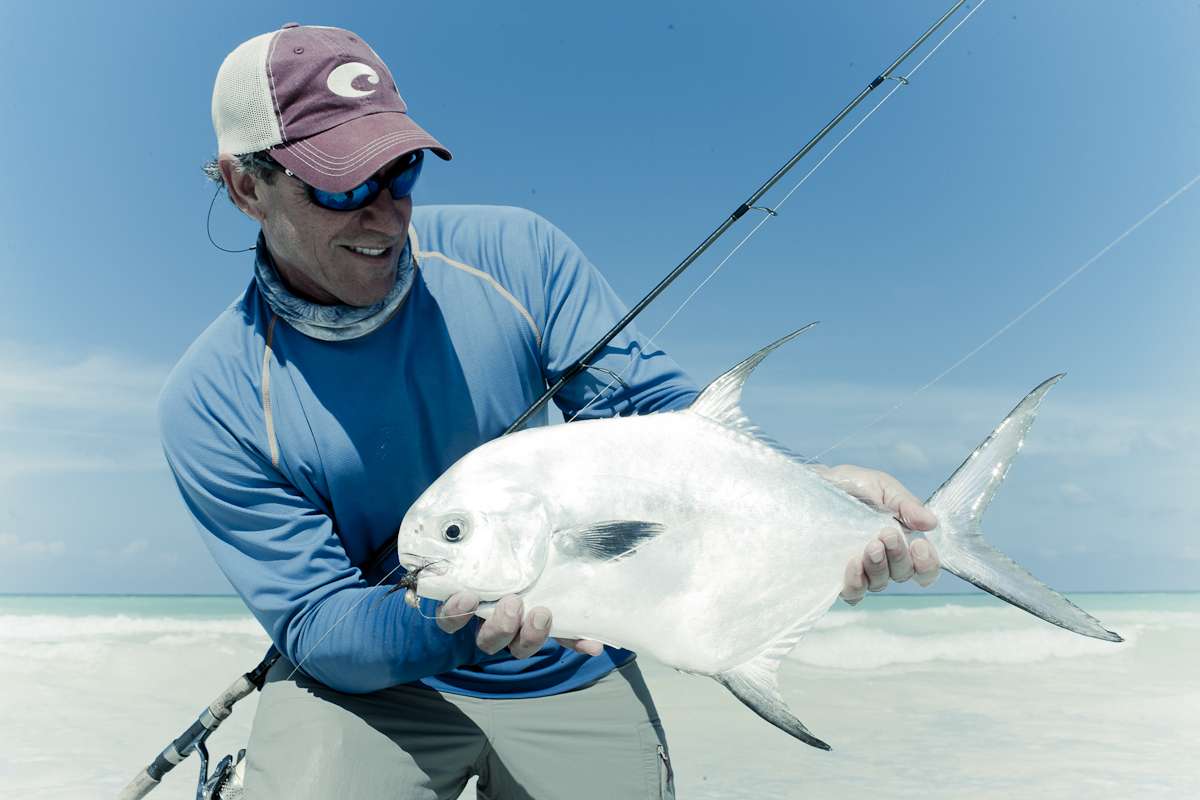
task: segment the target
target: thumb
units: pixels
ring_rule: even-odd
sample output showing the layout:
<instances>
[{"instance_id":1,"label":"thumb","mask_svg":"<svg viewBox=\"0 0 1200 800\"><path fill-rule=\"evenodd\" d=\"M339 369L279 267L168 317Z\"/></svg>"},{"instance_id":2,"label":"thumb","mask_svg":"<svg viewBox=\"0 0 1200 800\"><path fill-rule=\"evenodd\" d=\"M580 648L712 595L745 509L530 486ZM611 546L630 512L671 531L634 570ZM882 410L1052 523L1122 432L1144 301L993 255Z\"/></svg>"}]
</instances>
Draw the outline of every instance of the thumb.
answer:
<instances>
[{"instance_id":1,"label":"thumb","mask_svg":"<svg viewBox=\"0 0 1200 800\"><path fill-rule=\"evenodd\" d=\"M450 597L438 609L436 613L436 623L441 630L448 634L452 634L460 630L468 624L479 604L478 597L469 592L460 592Z\"/></svg>"},{"instance_id":2,"label":"thumb","mask_svg":"<svg viewBox=\"0 0 1200 800\"><path fill-rule=\"evenodd\" d=\"M936 515L913 497L909 496L900 500L895 510L900 523L907 529L920 531L929 531L938 526L938 520Z\"/></svg>"}]
</instances>

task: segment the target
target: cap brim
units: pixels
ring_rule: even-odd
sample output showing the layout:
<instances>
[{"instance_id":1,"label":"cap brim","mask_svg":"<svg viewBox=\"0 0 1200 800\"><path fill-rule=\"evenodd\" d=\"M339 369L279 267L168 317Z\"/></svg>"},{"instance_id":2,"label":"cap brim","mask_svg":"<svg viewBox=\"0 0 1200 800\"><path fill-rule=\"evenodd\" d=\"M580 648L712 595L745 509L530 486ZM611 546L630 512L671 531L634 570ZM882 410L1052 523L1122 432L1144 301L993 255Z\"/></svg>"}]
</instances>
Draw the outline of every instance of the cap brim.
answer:
<instances>
[{"instance_id":1,"label":"cap brim","mask_svg":"<svg viewBox=\"0 0 1200 800\"><path fill-rule=\"evenodd\" d=\"M277 146L270 151L272 158L309 184L325 191L336 192L346 191L360 184L391 160L414 150L429 149L446 161L453 157L445 147L414 122L405 112L381 112L359 117L306 139Z\"/></svg>"}]
</instances>

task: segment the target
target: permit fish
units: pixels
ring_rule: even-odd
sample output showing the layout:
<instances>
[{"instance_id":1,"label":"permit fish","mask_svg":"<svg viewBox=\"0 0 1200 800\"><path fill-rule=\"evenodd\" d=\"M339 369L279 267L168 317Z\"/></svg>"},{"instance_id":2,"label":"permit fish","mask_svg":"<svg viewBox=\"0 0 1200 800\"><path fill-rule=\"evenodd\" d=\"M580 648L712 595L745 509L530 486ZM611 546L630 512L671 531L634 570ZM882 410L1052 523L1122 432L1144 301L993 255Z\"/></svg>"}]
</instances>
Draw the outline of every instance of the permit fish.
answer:
<instances>
[{"instance_id":1,"label":"permit fish","mask_svg":"<svg viewBox=\"0 0 1200 800\"><path fill-rule=\"evenodd\" d=\"M776 674L781 660L831 607L841 591L845 566L884 525L900 526L891 515L874 510L822 477L820 470L766 436L747 419L739 404L745 380L769 353L804 332L805 327L769 344L710 383L688 409L527 429L483 444L458 460L417 499L402 521L397 540L401 563L408 571L401 586L421 597L444 600L457 591L472 590L483 602L478 615L488 617L500 597L520 594L526 606L543 605L553 610L553 636L590 639L644 653L677 670L713 677L759 716L812 747L831 749L795 716L781 697ZM1098 639L1120 642L1122 638L984 541L979 521L1021 447L1046 392L1063 376L1058 374L1031 391L927 501L940 525L923 535L936 547L943 569L1059 627Z\"/></svg>"}]
</instances>

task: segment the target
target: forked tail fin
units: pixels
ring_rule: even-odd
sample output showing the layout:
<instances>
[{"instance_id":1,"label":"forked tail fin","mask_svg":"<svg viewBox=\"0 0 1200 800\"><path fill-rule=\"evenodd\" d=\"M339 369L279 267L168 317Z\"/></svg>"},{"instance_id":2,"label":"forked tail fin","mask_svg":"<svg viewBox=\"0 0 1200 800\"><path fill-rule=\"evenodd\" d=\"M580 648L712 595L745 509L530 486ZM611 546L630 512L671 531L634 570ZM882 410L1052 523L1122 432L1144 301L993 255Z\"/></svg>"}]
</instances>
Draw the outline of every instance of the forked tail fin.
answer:
<instances>
[{"instance_id":1,"label":"forked tail fin","mask_svg":"<svg viewBox=\"0 0 1200 800\"><path fill-rule=\"evenodd\" d=\"M1053 590L985 541L979 524L983 514L1006 475L1036 416L1039 405L1046 392L1064 375L1060 374L1045 381L1025 397L926 503L939 519L938 527L924 535L935 545L944 569L990 593L1055 625L1087 636L1116 642L1123 641L1119 635L1107 629L1096 619Z\"/></svg>"}]
</instances>

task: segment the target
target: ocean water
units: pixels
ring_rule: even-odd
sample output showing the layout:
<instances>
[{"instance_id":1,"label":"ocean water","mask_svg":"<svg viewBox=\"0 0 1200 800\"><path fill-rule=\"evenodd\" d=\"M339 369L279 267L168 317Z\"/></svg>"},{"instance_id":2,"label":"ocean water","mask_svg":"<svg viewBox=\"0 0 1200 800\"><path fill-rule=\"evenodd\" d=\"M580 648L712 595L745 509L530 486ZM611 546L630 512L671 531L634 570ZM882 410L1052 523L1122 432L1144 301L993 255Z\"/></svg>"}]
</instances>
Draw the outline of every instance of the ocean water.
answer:
<instances>
[{"instance_id":1,"label":"ocean water","mask_svg":"<svg viewBox=\"0 0 1200 800\"><path fill-rule=\"evenodd\" d=\"M872 596L854 610L839 604L794 651L781 671L781 686L794 712L835 750L827 754L799 744L751 714L712 680L679 674L644 658L641 662L667 727L680 798L831 798L836 797L1021 798L1174 798L1200 796L1200 678L1200 594L1079 594L1071 598L1127 639L1116 645L1067 634L982 594L926 596ZM18 798L111 798L224 688L259 661L269 642L235 597L0 596L0 796ZM245 744L257 698L245 698L209 743L215 758ZM151 798L192 798L197 771L195 756L167 776Z\"/></svg>"}]
</instances>

